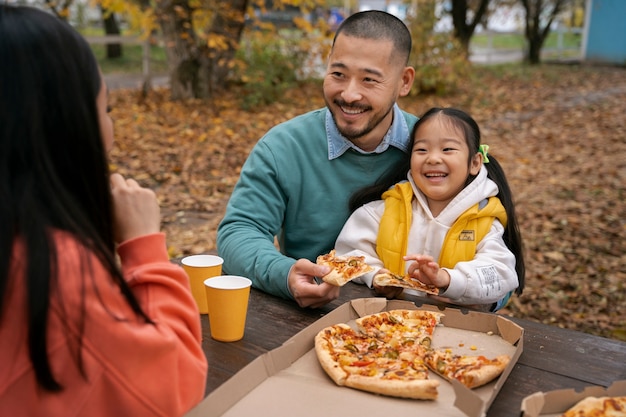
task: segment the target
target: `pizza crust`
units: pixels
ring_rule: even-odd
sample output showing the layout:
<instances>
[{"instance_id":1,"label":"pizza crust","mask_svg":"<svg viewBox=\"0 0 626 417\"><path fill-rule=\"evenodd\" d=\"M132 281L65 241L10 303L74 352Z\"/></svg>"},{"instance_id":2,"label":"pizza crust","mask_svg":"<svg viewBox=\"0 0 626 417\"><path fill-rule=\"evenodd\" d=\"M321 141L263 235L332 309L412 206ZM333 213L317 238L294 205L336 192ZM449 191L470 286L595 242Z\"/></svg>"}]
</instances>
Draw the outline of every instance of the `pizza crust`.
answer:
<instances>
[{"instance_id":1,"label":"pizza crust","mask_svg":"<svg viewBox=\"0 0 626 417\"><path fill-rule=\"evenodd\" d=\"M349 278L345 277L339 272L333 269L330 273L322 277L322 280L325 282L335 286L342 286L354 278Z\"/></svg>"},{"instance_id":2,"label":"pizza crust","mask_svg":"<svg viewBox=\"0 0 626 417\"><path fill-rule=\"evenodd\" d=\"M333 348L328 339L328 338L338 333L336 328L351 329L348 325L341 323L334 326L328 327L317 334L315 338L315 350L320 364L325 371L336 384L341 386L345 385L348 373L342 369L340 365L334 360L331 354Z\"/></svg>"},{"instance_id":3,"label":"pizza crust","mask_svg":"<svg viewBox=\"0 0 626 417\"><path fill-rule=\"evenodd\" d=\"M433 400L437 399L439 382L435 380L424 379L422 380L387 380L375 378L371 378L358 375L350 375L345 382L345 386L378 394L396 397L425 400Z\"/></svg>"},{"instance_id":4,"label":"pizza crust","mask_svg":"<svg viewBox=\"0 0 626 417\"><path fill-rule=\"evenodd\" d=\"M561 417L626 417L626 396L620 397L587 397L577 403L565 412Z\"/></svg>"}]
</instances>

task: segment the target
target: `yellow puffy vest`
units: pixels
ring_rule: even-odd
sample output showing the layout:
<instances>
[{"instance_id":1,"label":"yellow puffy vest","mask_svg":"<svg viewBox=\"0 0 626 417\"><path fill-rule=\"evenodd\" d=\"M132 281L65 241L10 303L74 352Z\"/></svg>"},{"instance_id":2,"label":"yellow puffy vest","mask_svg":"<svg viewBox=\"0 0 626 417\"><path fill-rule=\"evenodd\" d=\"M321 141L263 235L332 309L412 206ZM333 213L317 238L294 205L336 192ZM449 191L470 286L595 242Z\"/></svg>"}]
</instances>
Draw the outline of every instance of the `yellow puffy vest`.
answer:
<instances>
[{"instance_id":1,"label":"yellow puffy vest","mask_svg":"<svg viewBox=\"0 0 626 417\"><path fill-rule=\"evenodd\" d=\"M405 271L405 262L402 258L407 252L408 239L412 218L411 202L413 197L413 191L410 182L404 182L395 185L381 196L385 202L385 209L381 220L378 234L376 251L385 267L394 273L404 275ZM484 207L479 203L466 210L455 222L446 234L438 262L440 267L453 268L459 262L474 259L477 245L489 231L494 219L497 218L506 227L507 218L505 209L497 197L490 197Z\"/></svg>"}]
</instances>

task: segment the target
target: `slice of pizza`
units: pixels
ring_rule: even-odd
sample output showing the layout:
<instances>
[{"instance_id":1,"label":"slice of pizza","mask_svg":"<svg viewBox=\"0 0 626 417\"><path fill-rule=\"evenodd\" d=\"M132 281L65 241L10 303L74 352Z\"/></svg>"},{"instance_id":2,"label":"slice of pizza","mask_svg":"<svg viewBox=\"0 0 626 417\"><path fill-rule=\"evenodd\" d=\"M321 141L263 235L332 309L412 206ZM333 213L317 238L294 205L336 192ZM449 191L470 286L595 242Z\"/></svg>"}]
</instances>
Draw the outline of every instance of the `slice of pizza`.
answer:
<instances>
[{"instance_id":1,"label":"slice of pizza","mask_svg":"<svg viewBox=\"0 0 626 417\"><path fill-rule=\"evenodd\" d=\"M415 355L385 343L377 338L355 331L346 324L337 324L321 330L315 337L315 350L319 361L323 369L337 385L349 387L373 393L397 397L428 400L437 399L439 382L428 378L428 369L425 365L421 356Z\"/></svg>"},{"instance_id":2,"label":"slice of pizza","mask_svg":"<svg viewBox=\"0 0 626 417\"><path fill-rule=\"evenodd\" d=\"M616 397L604 396L606 397L586 397L578 402L561 415L561 417L626 417L626 396Z\"/></svg>"},{"instance_id":3,"label":"slice of pizza","mask_svg":"<svg viewBox=\"0 0 626 417\"><path fill-rule=\"evenodd\" d=\"M318 256L316 262L317 264L331 266L331 271L326 275L322 277L323 281L336 286L343 286L348 282L356 278L374 270L375 269L364 262L365 256L337 256L334 249L327 254Z\"/></svg>"},{"instance_id":4,"label":"slice of pizza","mask_svg":"<svg viewBox=\"0 0 626 417\"><path fill-rule=\"evenodd\" d=\"M434 349L427 352L425 358L425 362L430 369L444 378L448 380L456 379L468 388L475 388L488 383L498 377L504 370L510 361L510 356L506 355L500 355L492 359L486 357L481 355L475 356L454 354L450 349L440 350Z\"/></svg>"},{"instance_id":5,"label":"slice of pizza","mask_svg":"<svg viewBox=\"0 0 626 417\"><path fill-rule=\"evenodd\" d=\"M382 273L376 275L373 280L374 284L382 287L387 286L398 287L416 290L424 292L428 294L439 295L439 288L433 285L427 285L418 280L407 275L404 276L391 273Z\"/></svg>"}]
</instances>

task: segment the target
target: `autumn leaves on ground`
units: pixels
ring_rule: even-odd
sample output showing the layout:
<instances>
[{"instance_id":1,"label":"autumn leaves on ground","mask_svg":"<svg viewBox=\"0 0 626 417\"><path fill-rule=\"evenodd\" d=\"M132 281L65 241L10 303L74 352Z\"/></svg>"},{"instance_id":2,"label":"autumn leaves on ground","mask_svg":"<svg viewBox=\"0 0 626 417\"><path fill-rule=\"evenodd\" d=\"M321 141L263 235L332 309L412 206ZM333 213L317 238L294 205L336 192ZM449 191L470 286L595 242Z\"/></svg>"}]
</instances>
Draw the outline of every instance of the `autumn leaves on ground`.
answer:
<instances>
[{"instance_id":1,"label":"autumn leaves on ground","mask_svg":"<svg viewBox=\"0 0 626 417\"><path fill-rule=\"evenodd\" d=\"M514 297L506 312L516 316L626 341L626 69L570 65L546 65L535 68L518 66L476 67L457 93L446 96L421 96L405 98L400 102L403 108L419 115L432 106L456 106L470 112L481 126L483 138L505 169L515 195L526 252L526 289L521 297ZM112 154L112 169L133 178L157 191L162 206L163 222L172 256L205 252L215 248L216 229L246 156L259 138L274 125L306 111L323 106L320 82L291 89L281 102L246 112L239 107L240 92L232 90L211 101L169 102L167 89L157 89L143 99L137 90L117 90L110 93L116 132L116 146Z\"/></svg>"}]
</instances>

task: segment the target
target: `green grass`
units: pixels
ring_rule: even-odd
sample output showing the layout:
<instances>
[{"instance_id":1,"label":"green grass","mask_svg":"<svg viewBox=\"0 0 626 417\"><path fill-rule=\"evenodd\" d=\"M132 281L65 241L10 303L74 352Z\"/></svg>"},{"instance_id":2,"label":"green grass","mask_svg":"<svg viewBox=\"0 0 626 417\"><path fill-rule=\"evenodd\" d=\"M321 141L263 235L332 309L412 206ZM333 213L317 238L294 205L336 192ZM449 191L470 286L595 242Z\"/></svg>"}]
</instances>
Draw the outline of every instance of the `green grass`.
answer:
<instances>
[{"instance_id":1,"label":"green grass","mask_svg":"<svg viewBox=\"0 0 626 417\"><path fill-rule=\"evenodd\" d=\"M513 34L486 34L480 33L474 35L471 40L471 45L477 47L486 48L490 46L489 42L491 37L491 47L498 49L518 49L524 47L525 41L523 35Z\"/></svg>"},{"instance_id":2,"label":"green grass","mask_svg":"<svg viewBox=\"0 0 626 417\"><path fill-rule=\"evenodd\" d=\"M523 34L514 34L510 33L496 34L491 35L482 33L478 33L473 36L471 40L471 45L477 47L485 48L489 47L490 37L492 47L496 49L519 49L524 47L526 42L525 38ZM565 32L562 36L562 48L569 49L580 48L582 40L581 35L577 33ZM550 32L542 49L558 48L558 40L559 34L555 32Z\"/></svg>"},{"instance_id":3,"label":"green grass","mask_svg":"<svg viewBox=\"0 0 626 417\"><path fill-rule=\"evenodd\" d=\"M106 56L106 45L102 44L91 44L91 48L99 63L103 73L110 74L141 74L143 62L143 48L142 44L122 43L122 57L108 59ZM168 72L165 50L160 46L153 45L150 49L150 72L153 74L162 74ZM101 37L106 36L102 27L85 26L78 29L81 34L86 37L89 42L89 37ZM121 36L132 38L138 36L138 33L127 30L122 30Z\"/></svg>"},{"instance_id":4,"label":"green grass","mask_svg":"<svg viewBox=\"0 0 626 417\"><path fill-rule=\"evenodd\" d=\"M103 73L109 74L116 73L142 73L142 65L143 49L142 45L122 44L122 57L116 58L106 59L106 45L92 44L91 47L101 67ZM167 65L165 52L163 48L158 46L151 46L150 51L150 72L154 74L167 73Z\"/></svg>"}]
</instances>

